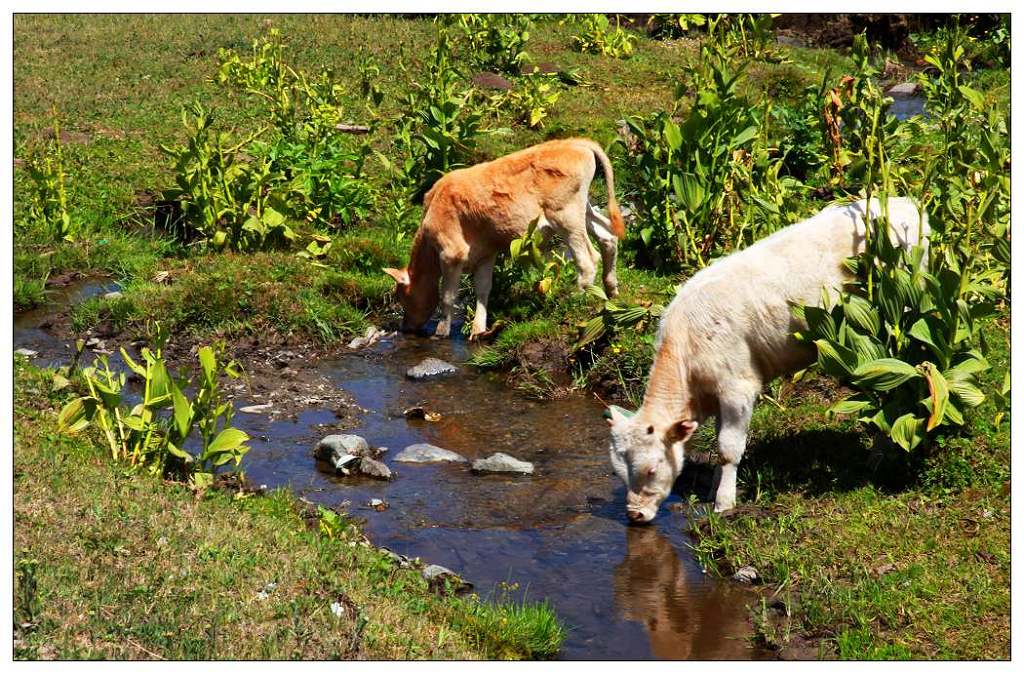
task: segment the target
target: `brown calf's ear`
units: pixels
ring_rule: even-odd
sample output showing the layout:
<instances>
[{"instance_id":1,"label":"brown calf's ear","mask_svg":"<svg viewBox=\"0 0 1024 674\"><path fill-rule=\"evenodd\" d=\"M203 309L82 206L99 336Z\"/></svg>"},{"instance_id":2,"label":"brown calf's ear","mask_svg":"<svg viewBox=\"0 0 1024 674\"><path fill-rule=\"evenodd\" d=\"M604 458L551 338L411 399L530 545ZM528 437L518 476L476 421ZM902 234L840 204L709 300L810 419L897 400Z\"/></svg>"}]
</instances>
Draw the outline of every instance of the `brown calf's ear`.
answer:
<instances>
[{"instance_id":1,"label":"brown calf's ear","mask_svg":"<svg viewBox=\"0 0 1024 674\"><path fill-rule=\"evenodd\" d=\"M666 433L666 440L671 444L678 442L687 442L699 425L695 420L680 420L673 423L668 429Z\"/></svg>"},{"instance_id":2,"label":"brown calf's ear","mask_svg":"<svg viewBox=\"0 0 1024 674\"><path fill-rule=\"evenodd\" d=\"M386 267L382 270L390 276L400 285L410 285L410 277L407 269L398 269Z\"/></svg>"}]
</instances>

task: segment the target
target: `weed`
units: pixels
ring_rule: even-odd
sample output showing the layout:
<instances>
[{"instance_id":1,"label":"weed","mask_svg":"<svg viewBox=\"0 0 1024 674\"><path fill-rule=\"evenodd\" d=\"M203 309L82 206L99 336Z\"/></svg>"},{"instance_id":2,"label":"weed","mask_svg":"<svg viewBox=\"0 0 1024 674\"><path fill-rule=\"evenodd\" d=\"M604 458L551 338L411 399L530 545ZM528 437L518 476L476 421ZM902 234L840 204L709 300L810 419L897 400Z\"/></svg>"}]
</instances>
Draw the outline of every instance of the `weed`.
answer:
<instances>
[{"instance_id":1,"label":"weed","mask_svg":"<svg viewBox=\"0 0 1024 674\"><path fill-rule=\"evenodd\" d=\"M586 14L581 17L577 16L572 19L578 27L578 33L572 37L572 47L581 53L594 53L617 58L629 58L633 54L637 37L621 27L617 15L614 27L607 16L603 14Z\"/></svg>"}]
</instances>

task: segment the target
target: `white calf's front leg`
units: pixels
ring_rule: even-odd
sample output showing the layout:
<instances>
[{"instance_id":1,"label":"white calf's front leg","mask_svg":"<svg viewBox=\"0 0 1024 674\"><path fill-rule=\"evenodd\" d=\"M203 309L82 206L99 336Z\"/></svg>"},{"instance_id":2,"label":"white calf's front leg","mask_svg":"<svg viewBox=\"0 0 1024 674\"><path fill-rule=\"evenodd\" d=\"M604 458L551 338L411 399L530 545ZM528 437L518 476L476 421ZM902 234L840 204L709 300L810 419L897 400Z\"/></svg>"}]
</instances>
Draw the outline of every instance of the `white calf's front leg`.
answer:
<instances>
[{"instance_id":1,"label":"white calf's front leg","mask_svg":"<svg viewBox=\"0 0 1024 674\"><path fill-rule=\"evenodd\" d=\"M597 239L602 259L602 276L606 294L610 297L614 297L618 295L616 271L618 240L610 230L610 221L601 214L588 202L587 207L587 231Z\"/></svg>"},{"instance_id":2,"label":"white calf's front leg","mask_svg":"<svg viewBox=\"0 0 1024 674\"><path fill-rule=\"evenodd\" d=\"M448 337L450 332L453 308L457 297L463 266L462 262L454 263L448 263L442 260L441 318L435 329L435 337Z\"/></svg>"},{"instance_id":3,"label":"white calf's front leg","mask_svg":"<svg viewBox=\"0 0 1024 674\"><path fill-rule=\"evenodd\" d=\"M487 311L486 307L491 289L495 257L493 256L480 263L474 273L474 285L476 297L476 307L471 331L470 340L474 340L480 335L486 332L487 322Z\"/></svg>"},{"instance_id":4,"label":"white calf's front leg","mask_svg":"<svg viewBox=\"0 0 1024 674\"><path fill-rule=\"evenodd\" d=\"M721 399L718 428L718 440L719 452L724 462L721 467L720 478L715 498L715 512L722 512L734 508L736 499L736 481L737 469L744 453L748 430L756 395L740 396L727 400Z\"/></svg>"}]
</instances>

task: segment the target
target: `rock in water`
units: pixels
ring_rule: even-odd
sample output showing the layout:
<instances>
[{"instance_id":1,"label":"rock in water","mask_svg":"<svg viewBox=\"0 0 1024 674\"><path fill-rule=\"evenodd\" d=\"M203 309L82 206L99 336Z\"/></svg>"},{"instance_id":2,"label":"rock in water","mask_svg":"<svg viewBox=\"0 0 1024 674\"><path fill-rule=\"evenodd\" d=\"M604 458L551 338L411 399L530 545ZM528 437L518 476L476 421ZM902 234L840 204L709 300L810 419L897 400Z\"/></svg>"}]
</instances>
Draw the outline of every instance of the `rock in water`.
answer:
<instances>
[{"instance_id":1,"label":"rock in water","mask_svg":"<svg viewBox=\"0 0 1024 674\"><path fill-rule=\"evenodd\" d=\"M336 434L327 436L318 442L314 449L315 458L332 464L336 470L347 472L349 464L359 459L370 455L370 448L366 440L360 436L348 434Z\"/></svg>"},{"instance_id":2,"label":"rock in water","mask_svg":"<svg viewBox=\"0 0 1024 674\"><path fill-rule=\"evenodd\" d=\"M113 292L108 292L103 295L103 299L108 301L117 300L123 298L123 293L119 291L111 291Z\"/></svg>"},{"instance_id":3,"label":"rock in water","mask_svg":"<svg viewBox=\"0 0 1024 674\"><path fill-rule=\"evenodd\" d=\"M453 365L437 358L428 357L415 366L411 368L406 372L406 376L416 380L453 374L457 372L457 368Z\"/></svg>"},{"instance_id":4,"label":"rock in water","mask_svg":"<svg viewBox=\"0 0 1024 674\"><path fill-rule=\"evenodd\" d=\"M360 349L369 346L373 344L386 335L386 333L375 326L370 325L367 329L362 337L355 338L348 343L348 348L353 349Z\"/></svg>"},{"instance_id":5,"label":"rock in water","mask_svg":"<svg viewBox=\"0 0 1024 674\"><path fill-rule=\"evenodd\" d=\"M909 97L915 95L918 91L919 85L914 82L906 82L893 86L884 93L887 95L895 98L898 97Z\"/></svg>"},{"instance_id":6,"label":"rock in water","mask_svg":"<svg viewBox=\"0 0 1024 674\"><path fill-rule=\"evenodd\" d=\"M432 564L425 567L421 572L422 576L428 583L430 589L441 594L452 592L457 595L468 593L473 589L473 584L464 580L451 570L439 565Z\"/></svg>"},{"instance_id":7,"label":"rock in water","mask_svg":"<svg viewBox=\"0 0 1024 674\"><path fill-rule=\"evenodd\" d=\"M474 461L472 465L472 470L478 472L509 472L527 474L532 474L534 471L534 465L529 462L519 460L509 455L498 452L486 458Z\"/></svg>"},{"instance_id":8,"label":"rock in water","mask_svg":"<svg viewBox=\"0 0 1024 674\"><path fill-rule=\"evenodd\" d=\"M20 348L14 351L15 354L30 358L37 356L38 352L30 349L24 348Z\"/></svg>"},{"instance_id":9,"label":"rock in water","mask_svg":"<svg viewBox=\"0 0 1024 674\"><path fill-rule=\"evenodd\" d=\"M273 406L269 403L265 404L242 407L237 410L241 413L252 414L259 414L270 411Z\"/></svg>"},{"instance_id":10,"label":"rock in water","mask_svg":"<svg viewBox=\"0 0 1024 674\"><path fill-rule=\"evenodd\" d=\"M388 480L392 479L393 475L390 469L384 463L368 457L362 457L359 463L359 471L361 474L379 479Z\"/></svg>"},{"instance_id":11,"label":"rock in water","mask_svg":"<svg viewBox=\"0 0 1024 674\"><path fill-rule=\"evenodd\" d=\"M407 447L395 457L394 461L412 463L449 462L467 462L466 458L454 452L426 443L418 443Z\"/></svg>"},{"instance_id":12,"label":"rock in water","mask_svg":"<svg viewBox=\"0 0 1024 674\"><path fill-rule=\"evenodd\" d=\"M756 569L751 566L743 566L733 574L732 578L737 581L749 584L756 584L759 580L759 575Z\"/></svg>"}]
</instances>

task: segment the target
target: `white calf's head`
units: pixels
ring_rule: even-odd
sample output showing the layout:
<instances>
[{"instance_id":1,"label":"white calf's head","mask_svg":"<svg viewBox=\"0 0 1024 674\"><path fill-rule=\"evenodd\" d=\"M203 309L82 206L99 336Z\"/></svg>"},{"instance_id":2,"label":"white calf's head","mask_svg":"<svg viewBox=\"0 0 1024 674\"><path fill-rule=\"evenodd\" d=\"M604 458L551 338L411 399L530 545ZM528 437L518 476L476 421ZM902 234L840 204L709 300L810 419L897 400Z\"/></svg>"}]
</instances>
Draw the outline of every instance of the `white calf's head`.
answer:
<instances>
[{"instance_id":1,"label":"white calf's head","mask_svg":"<svg viewBox=\"0 0 1024 674\"><path fill-rule=\"evenodd\" d=\"M659 422L642 413L628 418L618 407L611 406L610 411L611 438L610 457L613 469L627 486L627 514L631 522L650 522L655 516L660 504L669 494L683 467L684 444L697 428L697 421L681 420L670 422Z\"/></svg>"}]
</instances>

